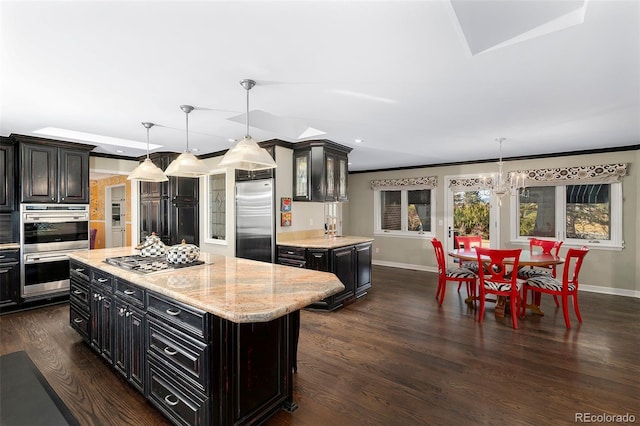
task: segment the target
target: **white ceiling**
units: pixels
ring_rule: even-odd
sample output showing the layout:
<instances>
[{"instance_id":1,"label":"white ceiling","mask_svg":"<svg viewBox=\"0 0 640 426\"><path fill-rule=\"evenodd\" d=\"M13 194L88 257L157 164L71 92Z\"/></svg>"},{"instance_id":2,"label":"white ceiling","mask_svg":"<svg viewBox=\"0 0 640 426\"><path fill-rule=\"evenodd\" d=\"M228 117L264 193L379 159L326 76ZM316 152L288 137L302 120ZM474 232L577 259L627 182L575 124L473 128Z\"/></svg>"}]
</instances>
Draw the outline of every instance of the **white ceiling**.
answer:
<instances>
[{"instance_id":1,"label":"white ceiling","mask_svg":"<svg viewBox=\"0 0 640 426\"><path fill-rule=\"evenodd\" d=\"M523 1L330 1L248 2L11 1L0 1L1 135L28 134L47 126L146 142L142 120L157 123L150 131L151 143L163 146L157 150L181 152L186 147L185 116L178 105L189 104L197 107L189 116L189 145L201 154L223 150L245 134L246 93L237 81L249 77L258 82L250 92L250 134L258 141L277 138L292 142L309 127L327 133L312 138L325 138L354 148L350 157L352 171L497 158L499 137L505 137L502 154L506 157L635 145L640 143L640 1ZM137 157L146 151L125 146L101 145L95 151Z\"/></svg>"}]
</instances>

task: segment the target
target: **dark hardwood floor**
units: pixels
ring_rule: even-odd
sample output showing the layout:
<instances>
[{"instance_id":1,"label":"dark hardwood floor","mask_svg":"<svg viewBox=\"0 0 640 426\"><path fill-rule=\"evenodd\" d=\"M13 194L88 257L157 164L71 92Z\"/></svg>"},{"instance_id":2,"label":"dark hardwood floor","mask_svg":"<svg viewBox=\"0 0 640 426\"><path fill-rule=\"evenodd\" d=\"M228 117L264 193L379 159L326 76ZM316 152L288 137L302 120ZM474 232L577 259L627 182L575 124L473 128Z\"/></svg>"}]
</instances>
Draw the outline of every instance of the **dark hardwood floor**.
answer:
<instances>
[{"instance_id":1,"label":"dark hardwood floor","mask_svg":"<svg viewBox=\"0 0 640 426\"><path fill-rule=\"evenodd\" d=\"M520 330L512 330L509 317L497 319L489 303L483 324L476 322L475 311L464 304L465 292L458 293L450 282L443 306L439 307L435 299L436 274L432 273L373 266L374 286L365 298L332 313L303 311L294 397L300 408L291 414L281 411L268 421L268 425L405 425L501 424L518 425L574 424L578 413L621 415L629 413L640 423L640 299L582 292L580 296L583 323L579 325L572 311L572 329L566 330L560 308L556 308L551 297L543 295L542 308L547 314L543 317L529 315L520 321ZM166 420L81 340L80 336L68 326L69 306L64 304L0 316L0 355L24 349L69 408L83 425L164 425Z\"/></svg>"}]
</instances>

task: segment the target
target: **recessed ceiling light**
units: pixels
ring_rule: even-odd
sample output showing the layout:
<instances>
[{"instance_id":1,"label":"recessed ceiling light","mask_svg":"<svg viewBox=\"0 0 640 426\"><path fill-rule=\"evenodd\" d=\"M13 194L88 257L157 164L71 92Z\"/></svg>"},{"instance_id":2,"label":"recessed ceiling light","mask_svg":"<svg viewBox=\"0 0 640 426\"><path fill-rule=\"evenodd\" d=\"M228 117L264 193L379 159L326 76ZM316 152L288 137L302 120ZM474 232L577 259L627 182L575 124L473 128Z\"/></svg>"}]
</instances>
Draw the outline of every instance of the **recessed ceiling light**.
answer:
<instances>
[{"instance_id":1,"label":"recessed ceiling light","mask_svg":"<svg viewBox=\"0 0 640 426\"><path fill-rule=\"evenodd\" d=\"M364 142L363 141L362 139L355 139L354 142L359 144L360 143Z\"/></svg>"},{"instance_id":2,"label":"recessed ceiling light","mask_svg":"<svg viewBox=\"0 0 640 426\"><path fill-rule=\"evenodd\" d=\"M117 148L116 153L124 153L124 151L120 149L118 149Z\"/></svg>"},{"instance_id":3,"label":"recessed ceiling light","mask_svg":"<svg viewBox=\"0 0 640 426\"><path fill-rule=\"evenodd\" d=\"M88 133L52 127L48 127L33 131L33 133L38 134L62 138L73 139L80 141L106 145L123 146L129 148L133 148L147 151L147 147L146 143L124 139ZM149 144L149 149L152 150L162 147L163 145Z\"/></svg>"},{"instance_id":4,"label":"recessed ceiling light","mask_svg":"<svg viewBox=\"0 0 640 426\"><path fill-rule=\"evenodd\" d=\"M233 138L228 138L227 140L228 142L232 142L232 143L237 141Z\"/></svg>"},{"instance_id":5,"label":"recessed ceiling light","mask_svg":"<svg viewBox=\"0 0 640 426\"><path fill-rule=\"evenodd\" d=\"M191 148L191 151L194 152L199 152L199 148Z\"/></svg>"}]
</instances>

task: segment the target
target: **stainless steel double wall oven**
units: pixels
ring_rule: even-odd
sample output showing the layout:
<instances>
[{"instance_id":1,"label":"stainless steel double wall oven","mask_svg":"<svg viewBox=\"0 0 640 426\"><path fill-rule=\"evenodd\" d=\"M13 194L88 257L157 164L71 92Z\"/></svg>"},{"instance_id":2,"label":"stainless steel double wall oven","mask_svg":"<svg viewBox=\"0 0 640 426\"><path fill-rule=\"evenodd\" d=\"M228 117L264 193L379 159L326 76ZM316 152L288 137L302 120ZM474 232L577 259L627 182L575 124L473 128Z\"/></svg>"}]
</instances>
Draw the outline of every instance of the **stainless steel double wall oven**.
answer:
<instances>
[{"instance_id":1,"label":"stainless steel double wall oven","mask_svg":"<svg viewBox=\"0 0 640 426\"><path fill-rule=\"evenodd\" d=\"M20 212L20 242L22 250L21 265L21 296L25 298L46 297L58 294L68 293L70 285L68 253L89 248L89 205L41 204L22 204Z\"/></svg>"}]
</instances>

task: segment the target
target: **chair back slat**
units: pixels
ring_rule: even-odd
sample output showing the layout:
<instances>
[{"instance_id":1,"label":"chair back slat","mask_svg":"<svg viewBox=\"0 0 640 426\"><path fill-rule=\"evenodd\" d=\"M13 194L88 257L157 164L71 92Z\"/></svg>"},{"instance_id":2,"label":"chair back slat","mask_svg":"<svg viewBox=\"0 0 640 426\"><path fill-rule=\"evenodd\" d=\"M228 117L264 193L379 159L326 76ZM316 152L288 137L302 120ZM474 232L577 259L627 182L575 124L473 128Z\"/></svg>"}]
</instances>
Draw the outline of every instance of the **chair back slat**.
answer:
<instances>
[{"instance_id":1,"label":"chair back slat","mask_svg":"<svg viewBox=\"0 0 640 426\"><path fill-rule=\"evenodd\" d=\"M482 236L454 236L455 243L458 249L462 248L467 251L474 247L482 247Z\"/></svg>"},{"instance_id":2,"label":"chair back slat","mask_svg":"<svg viewBox=\"0 0 640 426\"><path fill-rule=\"evenodd\" d=\"M443 271L446 270L446 265L443 246L441 241L437 240L437 238L433 238L431 242L434 248L435 253L437 262L438 264L439 271Z\"/></svg>"},{"instance_id":3,"label":"chair back slat","mask_svg":"<svg viewBox=\"0 0 640 426\"><path fill-rule=\"evenodd\" d=\"M507 250L483 248L477 247L475 250L478 257L479 264L486 263L486 258L489 258L489 265L484 268L479 268L479 274L481 282L486 279L496 282L511 283L515 283L518 274L512 272L517 271L518 267L519 259L522 249L513 249ZM509 260L508 268L504 260Z\"/></svg>"},{"instance_id":4,"label":"chair back slat","mask_svg":"<svg viewBox=\"0 0 640 426\"><path fill-rule=\"evenodd\" d=\"M550 240L545 240L534 238L529 239L530 246L530 250L533 254L534 250L534 247L540 247L543 254L552 254L552 249L554 255L558 256L560 248L564 241Z\"/></svg>"},{"instance_id":5,"label":"chair back slat","mask_svg":"<svg viewBox=\"0 0 640 426\"><path fill-rule=\"evenodd\" d=\"M588 247L584 246L579 249L569 249L566 254L562 280L563 288L565 291L571 283L578 289L578 277L584 258L589 251Z\"/></svg>"}]
</instances>

